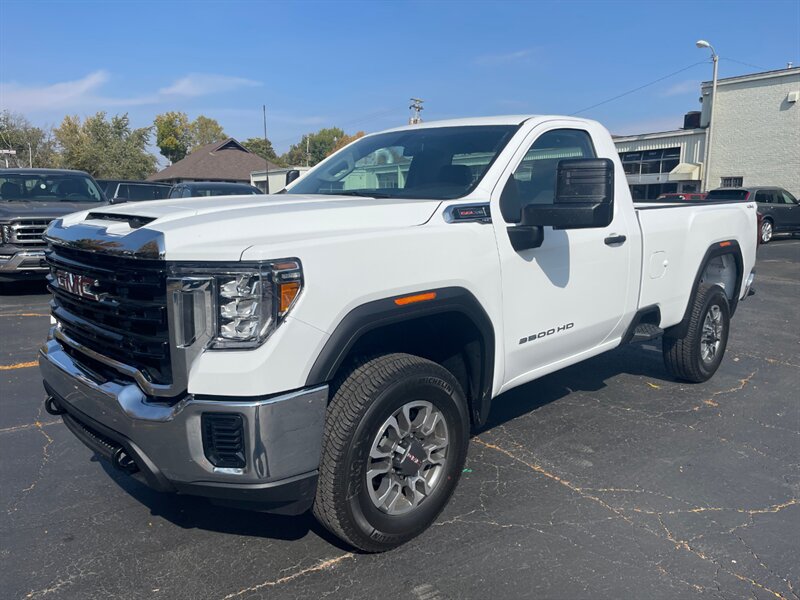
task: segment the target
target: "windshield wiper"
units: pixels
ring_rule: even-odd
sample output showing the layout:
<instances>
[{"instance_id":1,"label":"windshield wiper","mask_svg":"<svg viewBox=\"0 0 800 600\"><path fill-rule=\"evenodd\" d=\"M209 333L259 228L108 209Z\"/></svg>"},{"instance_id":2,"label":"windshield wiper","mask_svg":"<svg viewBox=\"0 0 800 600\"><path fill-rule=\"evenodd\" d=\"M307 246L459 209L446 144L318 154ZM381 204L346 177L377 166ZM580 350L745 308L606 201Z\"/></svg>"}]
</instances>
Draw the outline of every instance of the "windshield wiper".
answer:
<instances>
[{"instance_id":1,"label":"windshield wiper","mask_svg":"<svg viewBox=\"0 0 800 600\"><path fill-rule=\"evenodd\" d=\"M372 191L362 190L341 190L343 191L338 191L332 194L325 194L328 195L332 195L353 196L373 198L391 198L396 196L391 194L383 192Z\"/></svg>"}]
</instances>

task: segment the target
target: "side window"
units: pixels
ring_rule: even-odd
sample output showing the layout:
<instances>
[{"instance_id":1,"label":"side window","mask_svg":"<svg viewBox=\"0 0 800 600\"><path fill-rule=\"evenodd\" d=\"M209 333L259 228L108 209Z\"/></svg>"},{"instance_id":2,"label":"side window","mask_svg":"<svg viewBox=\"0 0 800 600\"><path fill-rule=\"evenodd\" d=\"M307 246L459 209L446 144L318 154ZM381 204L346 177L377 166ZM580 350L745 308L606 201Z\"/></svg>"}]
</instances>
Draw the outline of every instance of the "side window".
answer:
<instances>
[{"instance_id":1,"label":"side window","mask_svg":"<svg viewBox=\"0 0 800 600\"><path fill-rule=\"evenodd\" d=\"M558 163L563 159L588 158L597 158L590 136L586 131L573 129L559 129L546 132L536 139L517 168L507 182L500 199L501 212L505 221L517 223L521 221L522 208L528 204L536 203L549 204L554 200Z\"/></svg>"},{"instance_id":2,"label":"side window","mask_svg":"<svg viewBox=\"0 0 800 600\"><path fill-rule=\"evenodd\" d=\"M756 192L756 203L772 203L772 199L771 195L767 192L763 191Z\"/></svg>"},{"instance_id":3,"label":"side window","mask_svg":"<svg viewBox=\"0 0 800 600\"><path fill-rule=\"evenodd\" d=\"M789 205L793 205L796 204L796 200L794 198L789 192L783 190L777 192L779 199L782 198L782 202Z\"/></svg>"}]
</instances>

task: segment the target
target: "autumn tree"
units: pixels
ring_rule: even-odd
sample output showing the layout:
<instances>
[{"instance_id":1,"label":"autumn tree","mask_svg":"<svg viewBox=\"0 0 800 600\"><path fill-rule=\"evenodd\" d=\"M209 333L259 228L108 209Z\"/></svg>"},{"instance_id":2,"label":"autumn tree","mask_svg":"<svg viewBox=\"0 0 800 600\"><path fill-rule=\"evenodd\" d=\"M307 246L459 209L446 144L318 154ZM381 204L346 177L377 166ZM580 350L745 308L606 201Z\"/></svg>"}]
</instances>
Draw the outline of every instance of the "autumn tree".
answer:
<instances>
[{"instance_id":1,"label":"autumn tree","mask_svg":"<svg viewBox=\"0 0 800 600\"><path fill-rule=\"evenodd\" d=\"M77 116L66 116L59 127L53 131L61 150L59 163L62 167L86 171L97 178L144 179L156 170L156 157L147 151L151 128L132 129L127 114L114 116L107 120L106 112L99 112L83 121Z\"/></svg>"},{"instance_id":2,"label":"autumn tree","mask_svg":"<svg viewBox=\"0 0 800 600\"><path fill-rule=\"evenodd\" d=\"M16 155L8 155L9 165L14 165L18 167L54 167L57 163L56 145L51 128L43 128L34 126L22 115L5 110L0 115L0 148L16 151ZM1 164L5 166L5 161Z\"/></svg>"},{"instance_id":3,"label":"autumn tree","mask_svg":"<svg viewBox=\"0 0 800 600\"><path fill-rule=\"evenodd\" d=\"M366 132L360 131L352 135L345 134L340 138L336 142L334 146L331 150L329 154L337 151L354 141L364 136Z\"/></svg>"},{"instance_id":4,"label":"autumn tree","mask_svg":"<svg viewBox=\"0 0 800 600\"><path fill-rule=\"evenodd\" d=\"M156 143L162 155L172 163L179 161L186 156L192 143L192 133L190 123L186 114L181 112L168 112L156 116L154 122L156 133Z\"/></svg>"},{"instance_id":5,"label":"autumn tree","mask_svg":"<svg viewBox=\"0 0 800 600\"><path fill-rule=\"evenodd\" d=\"M191 139L190 152L198 147L216 142L224 141L228 137L225 133L222 127L215 119L207 117L203 115L199 115L190 125Z\"/></svg>"}]
</instances>

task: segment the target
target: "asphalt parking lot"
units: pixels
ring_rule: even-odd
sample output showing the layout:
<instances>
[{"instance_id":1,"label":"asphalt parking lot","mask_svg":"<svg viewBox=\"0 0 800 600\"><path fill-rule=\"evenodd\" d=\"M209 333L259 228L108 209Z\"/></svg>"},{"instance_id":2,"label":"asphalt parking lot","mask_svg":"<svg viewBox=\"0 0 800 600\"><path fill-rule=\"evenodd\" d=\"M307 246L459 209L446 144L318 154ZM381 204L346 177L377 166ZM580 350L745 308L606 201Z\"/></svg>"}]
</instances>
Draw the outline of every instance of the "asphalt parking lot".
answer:
<instances>
[{"instance_id":1,"label":"asphalt parking lot","mask_svg":"<svg viewBox=\"0 0 800 600\"><path fill-rule=\"evenodd\" d=\"M59 420L42 411L43 390L33 360L48 327L47 296L41 286L14 286L0 292L0 595L5 598L213 598L223 600L265 598L406 598L413 600L472 598L800 598L800 244L800 240L778 240L759 249L757 295L742 303L734 319L729 347L719 373L704 385L672 382L662 365L659 341L625 347L514 390L496 401L489 427L472 439L467 467L453 501L427 533L401 549L382 555L359 555L344 547L307 516L289 518L218 508L201 499L158 494L98 462Z\"/></svg>"}]
</instances>

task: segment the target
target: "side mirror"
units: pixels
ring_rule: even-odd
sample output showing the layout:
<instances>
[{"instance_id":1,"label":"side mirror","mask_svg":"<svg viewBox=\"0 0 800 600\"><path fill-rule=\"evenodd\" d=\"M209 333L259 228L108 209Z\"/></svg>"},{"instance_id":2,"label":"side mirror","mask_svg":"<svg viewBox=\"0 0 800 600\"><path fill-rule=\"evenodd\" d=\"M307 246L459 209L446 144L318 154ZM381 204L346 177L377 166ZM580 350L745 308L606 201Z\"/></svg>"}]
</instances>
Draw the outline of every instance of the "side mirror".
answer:
<instances>
[{"instance_id":1,"label":"side mirror","mask_svg":"<svg viewBox=\"0 0 800 600\"><path fill-rule=\"evenodd\" d=\"M300 171L296 169L291 169L286 174L286 178L285 183L287 186L291 183L296 180L300 177Z\"/></svg>"},{"instance_id":2,"label":"side mirror","mask_svg":"<svg viewBox=\"0 0 800 600\"><path fill-rule=\"evenodd\" d=\"M109 204L113 205L115 204L126 203L127 199L126 198L118 197L115 196L109 200Z\"/></svg>"},{"instance_id":3,"label":"side mirror","mask_svg":"<svg viewBox=\"0 0 800 600\"><path fill-rule=\"evenodd\" d=\"M529 204L522 209L522 226L551 226L557 229L599 228L608 226L613 219L614 181L614 163L609 159L567 159L559 161L558 165L554 200L552 204Z\"/></svg>"}]
</instances>

